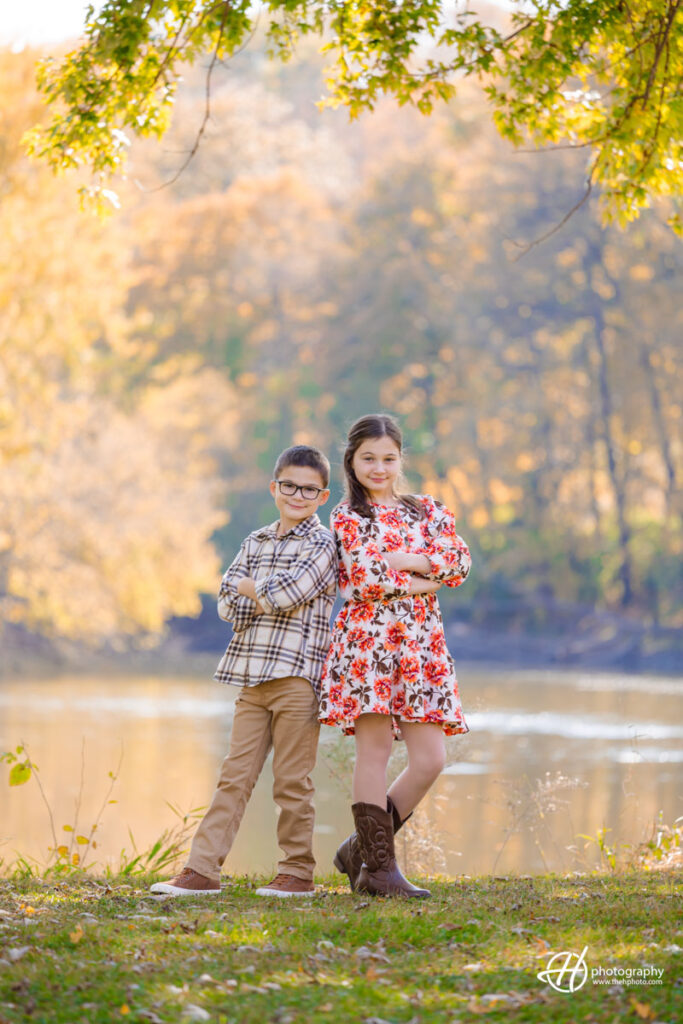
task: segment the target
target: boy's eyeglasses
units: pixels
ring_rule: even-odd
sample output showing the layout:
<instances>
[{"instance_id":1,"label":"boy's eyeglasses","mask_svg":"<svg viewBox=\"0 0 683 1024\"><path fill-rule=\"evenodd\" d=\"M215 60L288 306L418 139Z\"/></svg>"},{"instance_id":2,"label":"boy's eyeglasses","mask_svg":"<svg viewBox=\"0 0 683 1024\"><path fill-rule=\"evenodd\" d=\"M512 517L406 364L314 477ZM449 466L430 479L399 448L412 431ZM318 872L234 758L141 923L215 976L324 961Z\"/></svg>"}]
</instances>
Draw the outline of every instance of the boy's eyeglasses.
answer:
<instances>
[{"instance_id":1,"label":"boy's eyeglasses","mask_svg":"<svg viewBox=\"0 0 683 1024\"><path fill-rule=\"evenodd\" d=\"M278 481L276 482L282 494L286 496L294 496L297 492L301 492L301 495L304 500L313 500L317 499L319 495L326 488L320 488L313 485L297 485L290 481Z\"/></svg>"}]
</instances>

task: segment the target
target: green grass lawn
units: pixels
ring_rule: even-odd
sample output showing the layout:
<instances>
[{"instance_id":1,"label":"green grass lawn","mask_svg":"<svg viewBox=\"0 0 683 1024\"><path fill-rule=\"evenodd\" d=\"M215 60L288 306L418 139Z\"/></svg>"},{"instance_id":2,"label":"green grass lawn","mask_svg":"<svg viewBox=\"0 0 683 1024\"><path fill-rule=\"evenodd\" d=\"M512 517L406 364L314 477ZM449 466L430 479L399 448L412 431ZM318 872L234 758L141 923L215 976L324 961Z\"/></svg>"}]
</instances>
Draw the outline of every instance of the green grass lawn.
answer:
<instances>
[{"instance_id":1,"label":"green grass lawn","mask_svg":"<svg viewBox=\"0 0 683 1024\"><path fill-rule=\"evenodd\" d=\"M315 897L293 900L256 897L257 879L230 879L219 897L169 898L150 896L146 887L151 879L120 882L75 875L62 880L0 878L0 1022L78 1022L211 1020L218 1024L356 1022L509 1021L605 1022L649 1020L673 1023L683 1019L683 921L680 871L529 877L482 877L430 882L434 898L424 902L354 896L335 877L322 879ZM537 977L553 952L584 950L589 977L579 991L557 992ZM591 968L635 968L647 965L663 970L662 985L592 984Z\"/></svg>"}]
</instances>

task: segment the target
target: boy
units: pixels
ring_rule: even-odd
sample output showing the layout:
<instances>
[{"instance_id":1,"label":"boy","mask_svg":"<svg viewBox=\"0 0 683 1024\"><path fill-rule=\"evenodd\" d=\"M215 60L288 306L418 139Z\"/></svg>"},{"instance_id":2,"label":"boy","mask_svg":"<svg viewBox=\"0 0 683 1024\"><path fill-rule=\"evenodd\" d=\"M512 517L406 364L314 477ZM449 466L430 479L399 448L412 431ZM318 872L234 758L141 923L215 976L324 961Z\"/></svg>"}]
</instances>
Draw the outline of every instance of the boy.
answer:
<instances>
[{"instance_id":1,"label":"boy","mask_svg":"<svg viewBox=\"0 0 683 1024\"><path fill-rule=\"evenodd\" d=\"M213 678L243 688L236 702L229 756L225 759L211 806L197 828L186 867L170 882L153 884L151 892L179 895L220 894L220 871L232 845L249 798L269 752L273 747L273 798L281 809L277 824L278 843L285 855L272 882L256 890L258 894L286 897L310 894L314 891L312 840L314 819L313 786L310 777L315 762L319 730L317 715L319 683L330 636L330 616L336 591L337 561L334 538L321 524L315 510L329 498L329 461L317 448L299 444L285 450L277 459L270 487L280 520L249 534L223 578L218 599L218 615L233 623L233 636Z\"/></svg>"}]
</instances>

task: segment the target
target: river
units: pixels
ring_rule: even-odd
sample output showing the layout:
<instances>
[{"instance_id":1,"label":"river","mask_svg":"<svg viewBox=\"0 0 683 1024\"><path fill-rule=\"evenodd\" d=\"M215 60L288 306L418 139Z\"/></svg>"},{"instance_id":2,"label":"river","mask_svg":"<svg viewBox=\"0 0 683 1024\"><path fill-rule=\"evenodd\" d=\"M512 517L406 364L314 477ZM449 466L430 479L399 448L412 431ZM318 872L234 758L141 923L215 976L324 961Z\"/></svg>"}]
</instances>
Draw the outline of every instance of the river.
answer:
<instances>
[{"instance_id":1,"label":"river","mask_svg":"<svg viewBox=\"0 0 683 1024\"><path fill-rule=\"evenodd\" d=\"M471 733L448 740L449 763L398 848L405 868L455 876L464 874L588 870L598 861L597 844L579 836L595 837L603 828L609 845L634 844L648 837L659 812L669 824L683 813L683 679L586 672L484 670L479 666L459 665L460 691ZM118 866L121 850L148 847L175 819L169 803L184 812L208 803L229 738L235 692L204 677L96 676L0 681L0 749L8 750L24 741L35 763L60 839L68 841L79 801L78 831L89 831L121 757L121 768L97 832L98 848L89 855L101 865ZM324 727L315 775L317 807L315 849L319 872L329 873L335 847L351 827L348 792L354 742ZM19 854L44 861L52 841L48 815L35 782L9 789L7 766L0 766L0 854L6 866ZM256 788L225 871L270 874L278 859L269 761ZM392 771L401 768L403 744L395 744Z\"/></svg>"}]
</instances>

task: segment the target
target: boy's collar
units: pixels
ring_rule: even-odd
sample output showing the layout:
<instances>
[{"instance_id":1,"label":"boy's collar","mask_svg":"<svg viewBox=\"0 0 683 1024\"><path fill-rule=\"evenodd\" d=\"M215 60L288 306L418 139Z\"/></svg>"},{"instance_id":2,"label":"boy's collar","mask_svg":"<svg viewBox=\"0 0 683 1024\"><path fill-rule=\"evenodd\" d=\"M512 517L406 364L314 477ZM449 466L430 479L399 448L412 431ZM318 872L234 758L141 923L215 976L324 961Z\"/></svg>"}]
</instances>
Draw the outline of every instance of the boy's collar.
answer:
<instances>
[{"instance_id":1,"label":"boy's collar","mask_svg":"<svg viewBox=\"0 0 683 1024\"><path fill-rule=\"evenodd\" d=\"M279 538L292 534L302 537L307 535L320 525L320 520L316 512L312 514L282 534ZM257 530L255 535L260 539L264 539L270 537L277 537L278 526L281 524L279 519L274 522Z\"/></svg>"}]
</instances>

